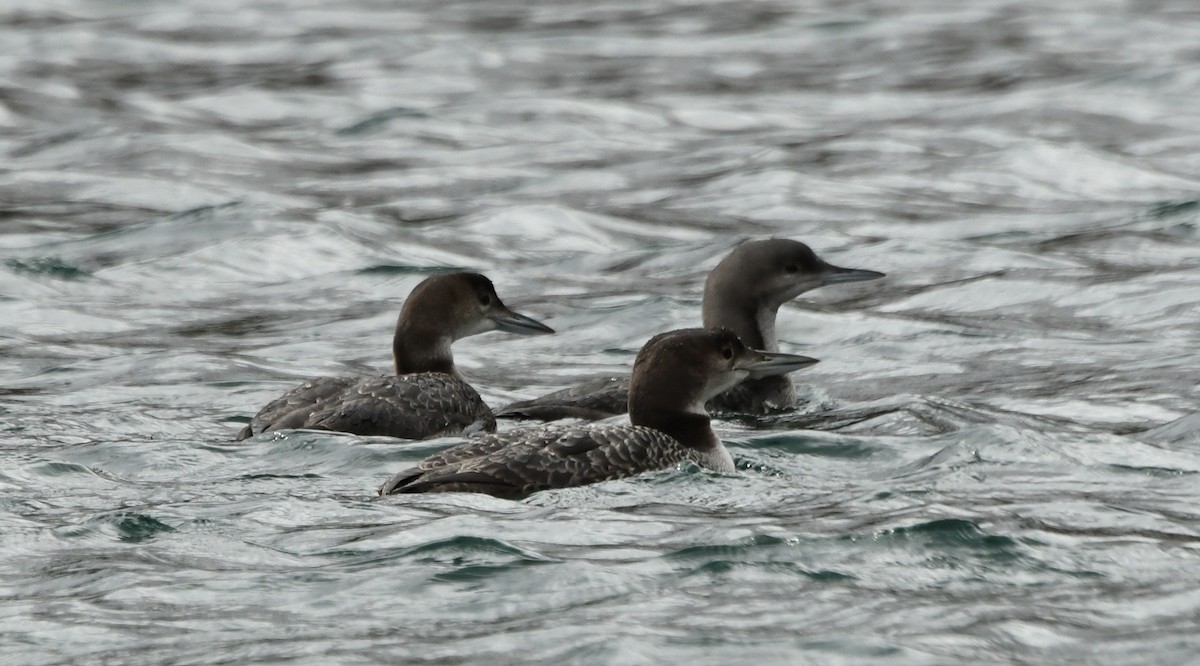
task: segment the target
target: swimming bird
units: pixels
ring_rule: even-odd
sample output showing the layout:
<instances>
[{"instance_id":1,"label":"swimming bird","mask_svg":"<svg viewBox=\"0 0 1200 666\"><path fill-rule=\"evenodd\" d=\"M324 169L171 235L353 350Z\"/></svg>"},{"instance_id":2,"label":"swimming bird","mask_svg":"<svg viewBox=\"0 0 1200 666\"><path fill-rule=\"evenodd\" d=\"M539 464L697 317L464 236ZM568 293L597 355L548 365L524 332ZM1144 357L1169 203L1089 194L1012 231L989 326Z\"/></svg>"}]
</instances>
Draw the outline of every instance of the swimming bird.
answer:
<instances>
[{"instance_id":1,"label":"swimming bird","mask_svg":"<svg viewBox=\"0 0 1200 666\"><path fill-rule=\"evenodd\" d=\"M732 330L749 346L773 352L779 351L775 328L778 310L785 303L808 291L824 286L878 279L886 274L875 271L837 267L824 261L805 243L787 239L769 239L746 242L738 246L711 271L706 280L702 303L703 326L707 328L723 327ZM630 380L623 377L601 377L530 400L515 402L496 411L498 417L551 421L564 418L599 419L625 413ZM712 399L707 408L718 413L764 414L794 406L796 395L792 381L783 375L747 380Z\"/></svg>"},{"instance_id":2,"label":"swimming bird","mask_svg":"<svg viewBox=\"0 0 1200 666\"><path fill-rule=\"evenodd\" d=\"M455 368L450 347L455 340L494 330L526 335L554 333L552 329L529 317L514 312L501 301L488 277L475 273L452 273L430 276L415 287L401 309L392 343L396 375L364 377L320 377L306 381L265 406L238 435L238 441L257 434L283 429L304 428L415 439L496 430L494 414Z\"/></svg>"},{"instance_id":3,"label":"swimming bird","mask_svg":"<svg viewBox=\"0 0 1200 666\"><path fill-rule=\"evenodd\" d=\"M643 346L635 361L629 388L630 425L598 425L548 426L513 430L477 437L433 455L392 477L380 490L380 494L462 491L486 493L499 497L516 498L541 490L579 486L663 469L688 460L715 471L730 473L735 471L731 455L712 430L705 402L744 379L778 376L817 363L816 358L750 349L729 329L684 329L656 335Z\"/></svg>"}]
</instances>

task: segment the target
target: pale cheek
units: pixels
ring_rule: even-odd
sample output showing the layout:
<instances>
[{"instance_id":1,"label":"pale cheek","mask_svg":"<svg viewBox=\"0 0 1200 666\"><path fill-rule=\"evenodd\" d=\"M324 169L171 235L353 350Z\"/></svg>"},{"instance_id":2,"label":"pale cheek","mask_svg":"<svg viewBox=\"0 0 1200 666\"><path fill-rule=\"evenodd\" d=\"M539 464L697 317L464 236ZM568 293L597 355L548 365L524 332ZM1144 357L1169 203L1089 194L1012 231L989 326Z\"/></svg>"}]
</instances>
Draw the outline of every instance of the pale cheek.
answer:
<instances>
[{"instance_id":1,"label":"pale cheek","mask_svg":"<svg viewBox=\"0 0 1200 666\"><path fill-rule=\"evenodd\" d=\"M487 318L482 318L474 322L467 329L464 337L475 335L496 330L497 326L496 322Z\"/></svg>"},{"instance_id":2,"label":"pale cheek","mask_svg":"<svg viewBox=\"0 0 1200 666\"><path fill-rule=\"evenodd\" d=\"M721 373L713 382L714 386L710 386L709 392L714 395L735 386L749 377L749 372L742 370L735 370L731 369Z\"/></svg>"}]
</instances>

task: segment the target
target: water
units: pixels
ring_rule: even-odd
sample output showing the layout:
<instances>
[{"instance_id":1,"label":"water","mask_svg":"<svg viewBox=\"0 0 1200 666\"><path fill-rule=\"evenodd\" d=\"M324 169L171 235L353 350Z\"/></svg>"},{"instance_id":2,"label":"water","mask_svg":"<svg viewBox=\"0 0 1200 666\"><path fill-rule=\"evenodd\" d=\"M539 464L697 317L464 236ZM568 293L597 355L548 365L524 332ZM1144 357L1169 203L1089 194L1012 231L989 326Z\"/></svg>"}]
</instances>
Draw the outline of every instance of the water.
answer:
<instances>
[{"instance_id":1,"label":"water","mask_svg":"<svg viewBox=\"0 0 1200 666\"><path fill-rule=\"evenodd\" d=\"M1196 348L1200 338L1200 12L1188 0L1031 2L662 2L151 2L19 0L0 7L0 628L6 663L735 663L1194 663L1200 656L1200 418ZM405 294L429 271L466 267L487 272L509 304L558 328L556 337L477 336L455 346L459 365L493 406L627 366L650 334L697 323L702 277L739 239L775 235L803 239L834 264L888 271L887 280L817 290L781 311L782 347L824 360L798 377L807 408L756 423L718 423L740 470L725 476L690 467L512 502L462 495L376 499L372 493L393 472L442 446L303 432L236 445L229 440L259 406L305 376L386 371L392 323Z\"/></svg>"}]
</instances>

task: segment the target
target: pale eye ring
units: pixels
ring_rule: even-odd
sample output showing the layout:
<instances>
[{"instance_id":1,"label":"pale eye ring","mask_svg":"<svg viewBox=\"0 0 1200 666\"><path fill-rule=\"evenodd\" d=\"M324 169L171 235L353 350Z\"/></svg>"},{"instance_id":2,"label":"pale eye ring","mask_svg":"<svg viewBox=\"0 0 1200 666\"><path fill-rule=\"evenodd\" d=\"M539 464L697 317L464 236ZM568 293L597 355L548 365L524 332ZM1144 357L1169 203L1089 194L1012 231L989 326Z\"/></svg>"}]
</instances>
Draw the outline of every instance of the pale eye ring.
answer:
<instances>
[{"instance_id":1,"label":"pale eye ring","mask_svg":"<svg viewBox=\"0 0 1200 666\"><path fill-rule=\"evenodd\" d=\"M731 347L724 347L722 350L722 355L725 360L731 360L734 355L733 351Z\"/></svg>"},{"instance_id":2,"label":"pale eye ring","mask_svg":"<svg viewBox=\"0 0 1200 666\"><path fill-rule=\"evenodd\" d=\"M479 297L480 303L485 306L490 306L492 302L490 295L484 294Z\"/></svg>"}]
</instances>

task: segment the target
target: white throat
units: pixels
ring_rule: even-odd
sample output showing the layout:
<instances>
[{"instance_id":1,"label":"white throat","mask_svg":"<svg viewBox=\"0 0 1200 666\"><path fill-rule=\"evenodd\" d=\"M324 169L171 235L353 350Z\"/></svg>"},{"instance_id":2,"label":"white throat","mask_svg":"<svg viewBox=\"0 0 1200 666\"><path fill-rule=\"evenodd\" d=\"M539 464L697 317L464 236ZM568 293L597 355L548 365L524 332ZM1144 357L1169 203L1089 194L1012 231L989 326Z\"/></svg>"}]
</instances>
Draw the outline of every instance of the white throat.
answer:
<instances>
[{"instance_id":1,"label":"white throat","mask_svg":"<svg viewBox=\"0 0 1200 666\"><path fill-rule=\"evenodd\" d=\"M713 444L702 451L692 450L691 455L694 461L704 468L723 473L734 473L736 469L731 454L719 439L713 435Z\"/></svg>"},{"instance_id":2,"label":"white throat","mask_svg":"<svg viewBox=\"0 0 1200 666\"><path fill-rule=\"evenodd\" d=\"M763 351L778 352L779 348L775 327L777 312L777 308L770 308L764 307L759 309L756 315L756 323L763 341Z\"/></svg>"}]
</instances>

